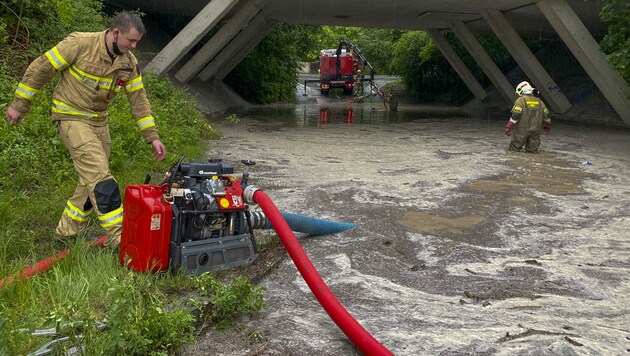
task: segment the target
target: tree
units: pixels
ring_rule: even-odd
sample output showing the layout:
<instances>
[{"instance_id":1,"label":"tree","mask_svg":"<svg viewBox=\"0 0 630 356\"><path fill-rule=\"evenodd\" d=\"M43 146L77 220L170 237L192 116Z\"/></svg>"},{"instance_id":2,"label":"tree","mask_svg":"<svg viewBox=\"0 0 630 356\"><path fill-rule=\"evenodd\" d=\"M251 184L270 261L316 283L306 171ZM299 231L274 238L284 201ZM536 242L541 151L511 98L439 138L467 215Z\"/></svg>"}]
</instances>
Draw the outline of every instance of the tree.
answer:
<instances>
[{"instance_id":1,"label":"tree","mask_svg":"<svg viewBox=\"0 0 630 356\"><path fill-rule=\"evenodd\" d=\"M291 102L295 100L295 89L298 82L297 72L299 60L310 50L315 46L315 40L312 29L308 27L286 24L278 24L252 52L240 62L236 68L225 78L225 82L237 92L246 100L262 104L282 101Z\"/></svg>"},{"instance_id":2,"label":"tree","mask_svg":"<svg viewBox=\"0 0 630 356\"><path fill-rule=\"evenodd\" d=\"M606 0L600 14L602 21L608 25L608 32L600 42L600 46L607 55L610 62L620 73L626 82L630 83L630 3L626 0Z\"/></svg>"}]
</instances>

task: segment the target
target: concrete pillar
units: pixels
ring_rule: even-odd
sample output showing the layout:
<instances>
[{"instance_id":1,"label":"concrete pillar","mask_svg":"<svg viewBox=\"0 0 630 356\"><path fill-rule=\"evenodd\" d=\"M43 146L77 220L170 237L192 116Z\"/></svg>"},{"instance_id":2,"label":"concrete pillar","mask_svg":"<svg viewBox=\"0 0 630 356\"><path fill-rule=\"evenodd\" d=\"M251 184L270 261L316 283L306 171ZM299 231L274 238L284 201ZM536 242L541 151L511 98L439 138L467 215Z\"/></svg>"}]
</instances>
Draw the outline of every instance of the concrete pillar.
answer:
<instances>
[{"instance_id":1,"label":"concrete pillar","mask_svg":"<svg viewBox=\"0 0 630 356\"><path fill-rule=\"evenodd\" d=\"M259 29L249 40L244 46L240 47L238 51L223 65L219 68L215 75L218 80L222 80L245 58L266 36L273 28L277 21L273 20L267 22L262 26Z\"/></svg>"},{"instance_id":2,"label":"concrete pillar","mask_svg":"<svg viewBox=\"0 0 630 356\"><path fill-rule=\"evenodd\" d=\"M480 13L489 25L505 47L516 61L524 72L531 84L538 89L547 103L551 110L560 113L564 113L571 109L572 105L538 60L515 30L506 19L501 11L494 9L481 9Z\"/></svg>"},{"instance_id":3,"label":"concrete pillar","mask_svg":"<svg viewBox=\"0 0 630 356\"><path fill-rule=\"evenodd\" d=\"M161 50L146 67L149 70L153 71L159 75L161 75L169 71L181 58L187 54L190 50L208 31L214 27L219 20L223 18L232 7L237 4L239 0L211 0L188 25Z\"/></svg>"},{"instance_id":4,"label":"concrete pillar","mask_svg":"<svg viewBox=\"0 0 630 356\"><path fill-rule=\"evenodd\" d=\"M630 124L630 89L624 80L608 61L606 57L600 50L599 46L590 33L565 0L543 0L536 3L538 7L579 62L617 113L626 124Z\"/></svg>"},{"instance_id":5,"label":"concrete pillar","mask_svg":"<svg viewBox=\"0 0 630 356\"><path fill-rule=\"evenodd\" d=\"M182 82L187 82L191 79L227 44L240 30L244 28L247 24L263 7L266 0L255 0L246 3L209 41L175 74L175 78Z\"/></svg>"},{"instance_id":6,"label":"concrete pillar","mask_svg":"<svg viewBox=\"0 0 630 356\"><path fill-rule=\"evenodd\" d=\"M432 39L438 48L470 90L474 95L476 99L480 101L486 98L488 94L452 48L446 39L442 35L440 31L436 29L427 29L426 32Z\"/></svg>"},{"instance_id":7,"label":"concrete pillar","mask_svg":"<svg viewBox=\"0 0 630 356\"><path fill-rule=\"evenodd\" d=\"M207 81L216 74L219 69L233 58L242 47L247 46L248 41L252 40L258 33L264 33L263 38L273 26L276 23L268 20L268 15L263 10L250 21L247 26L236 35L211 61L197 76L202 80ZM260 41L259 39L256 44Z\"/></svg>"},{"instance_id":8,"label":"concrete pillar","mask_svg":"<svg viewBox=\"0 0 630 356\"><path fill-rule=\"evenodd\" d=\"M473 34L466 26L463 22L456 22L451 24L451 28L458 38L469 52L483 71L506 101L510 103L513 103L517 96L513 87L505 77L483 48L475 38Z\"/></svg>"}]
</instances>

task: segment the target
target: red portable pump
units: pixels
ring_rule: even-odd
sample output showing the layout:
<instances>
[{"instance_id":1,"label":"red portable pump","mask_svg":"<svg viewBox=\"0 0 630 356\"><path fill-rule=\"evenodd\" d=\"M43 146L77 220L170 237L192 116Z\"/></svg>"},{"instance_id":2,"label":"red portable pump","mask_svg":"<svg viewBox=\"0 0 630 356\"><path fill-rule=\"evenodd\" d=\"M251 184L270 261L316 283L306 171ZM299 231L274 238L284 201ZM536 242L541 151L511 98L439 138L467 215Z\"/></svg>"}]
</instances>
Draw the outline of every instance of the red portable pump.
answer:
<instances>
[{"instance_id":1,"label":"red portable pump","mask_svg":"<svg viewBox=\"0 0 630 356\"><path fill-rule=\"evenodd\" d=\"M139 272L183 269L185 275L194 275L219 269L235 267L253 262L258 255L248 208L243 199L243 188L246 184L248 174L244 172L241 180L233 176L234 170L232 166L220 161L213 161L198 163L184 163L182 157L167 173L163 183L158 185L150 184L127 185L125 192L124 212L120 252L120 262ZM250 161L243 161L247 165L254 163Z\"/></svg>"}]
</instances>

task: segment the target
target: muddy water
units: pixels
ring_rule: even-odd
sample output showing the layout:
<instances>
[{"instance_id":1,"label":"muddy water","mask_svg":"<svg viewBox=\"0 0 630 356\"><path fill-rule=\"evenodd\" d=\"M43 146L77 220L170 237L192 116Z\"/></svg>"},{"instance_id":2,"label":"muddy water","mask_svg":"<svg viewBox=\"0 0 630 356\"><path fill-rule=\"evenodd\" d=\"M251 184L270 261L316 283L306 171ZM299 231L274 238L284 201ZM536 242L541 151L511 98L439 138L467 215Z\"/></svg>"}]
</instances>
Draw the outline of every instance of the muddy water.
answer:
<instances>
[{"instance_id":1,"label":"muddy water","mask_svg":"<svg viewBox=\"0 0 630 356\"><path fill-rule=\"evenodd\" d=\"M445 108L429 108L424 112L404 106L393 116L375 102L354 105L348 117L348 102L340 101L263 109L239 116L239 123L215 122L225 137L214 144L207 156L231 161L240 170L239 160L250 159L258 163L249 169L252 182L267 192L280 210L326 219L357 223L357 228L327 237L298 236L309 257L342 304L377 339L396 355L523 354L572 355L603 355L626 354L630 344L630 131L554 124L552 133L542 136L542 154L507 153L508 138L502 134L503 122L463 118ZM231 336L234 346L226 355L354 355L359 353L321 308L289 258L265 280L267 309L254 319L244 321L243 328ZM212 352L212 339L208 339L201 349Z\"/></svg>"},{"instance_id":2,"label":"muddy water","mask_svg":"<svg viewBox=\"0 0 630 356\"><path fill-rule=\"evenodd\" d=\"M513 169L513 172L484 179L479 179L461 186L460 191L467 193L460 197L452 199L437 210L427 211L412 211L404 213L400 223L418 232L478 244L490 245L496 241L488 237L483 228L511 210L522 209L532 214L547 208L543 200L536 197L534 192L542 192L556 196L562 196L572 194L584 194L582 183L585 177L592 175L578 166L547 152L535 155L524 153L512 153L505 164ZM472 196L475 204L468 204Z\"/></svg>"}]
</instances>

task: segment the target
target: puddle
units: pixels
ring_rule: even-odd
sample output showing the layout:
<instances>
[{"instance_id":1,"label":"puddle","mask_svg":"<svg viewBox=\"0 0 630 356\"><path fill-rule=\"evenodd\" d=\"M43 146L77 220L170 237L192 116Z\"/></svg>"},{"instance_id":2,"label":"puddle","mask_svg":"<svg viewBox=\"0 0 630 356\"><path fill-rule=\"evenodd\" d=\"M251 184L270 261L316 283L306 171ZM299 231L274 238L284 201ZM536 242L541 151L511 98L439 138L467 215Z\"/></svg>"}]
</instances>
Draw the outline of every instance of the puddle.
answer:
<instances>
[{"instance_id":1,"label":"puddle","mask_svg":"<svg viewBox=\"0 0 630 356\"><path fill-rule=\"evenodd\" d=\"M487 217L485 214L481 215L482 214L459 216L443 216L429 212L406 212L400 221L400 223L419 232L437 236L445 236L460 235L469 229L481 223L486 221Z\"/></svg>"}]
</instances>

